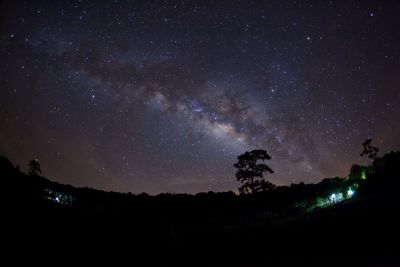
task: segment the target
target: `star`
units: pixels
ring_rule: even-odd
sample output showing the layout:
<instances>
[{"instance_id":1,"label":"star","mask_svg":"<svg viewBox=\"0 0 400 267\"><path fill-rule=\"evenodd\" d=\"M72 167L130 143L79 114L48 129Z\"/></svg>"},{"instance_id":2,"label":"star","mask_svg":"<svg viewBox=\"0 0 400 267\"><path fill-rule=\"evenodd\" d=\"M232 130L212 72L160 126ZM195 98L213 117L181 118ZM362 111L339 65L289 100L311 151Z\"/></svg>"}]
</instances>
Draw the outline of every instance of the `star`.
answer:
<instances>
[{"instance_id":1,"label":"star","mask_svg":"<svg viewBox=\"0 0 400 267\"><path fill-rule=\"evenodd\" d=\"M359 148L366 136L381 140L382 151L399 148L400 129L396 119L400 113L398 86L400 61L397 51L400 46L394 15L400 12L400 6L394 1L379 6L369 3L335 5L312 1L307 8L301 8L290 1L247 2L235 1L223 7L216 1L197 3L184 1L169 5L155 2L137 3L120 1L104 4L79 2L72 5L26 2L24 6L12 1L0 11L5 32L1 44L0 89L0 155L8 156L21 166L37 156L46 176L57 182L100 189L139 193L183 192L194 193L206 190L225 191L238 189L232 167L238 155L253 149L265 149L271 155L274 173L267 178L275 184L288 184L293 181L316 182L326 177L346 176L352 163L362 164Z\"/></svg>"}]
</instances>

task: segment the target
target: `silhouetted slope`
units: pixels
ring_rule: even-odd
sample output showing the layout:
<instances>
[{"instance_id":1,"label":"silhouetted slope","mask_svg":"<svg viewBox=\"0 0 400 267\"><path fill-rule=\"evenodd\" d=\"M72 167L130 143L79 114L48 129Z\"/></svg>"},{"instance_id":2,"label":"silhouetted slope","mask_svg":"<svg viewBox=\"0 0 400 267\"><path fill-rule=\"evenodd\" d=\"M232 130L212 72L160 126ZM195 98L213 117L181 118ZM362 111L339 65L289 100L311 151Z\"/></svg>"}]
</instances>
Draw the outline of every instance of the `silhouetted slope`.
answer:
<instances>
[{"instance_id":1,"label":"silhouetted slope","mask_svg":"<svg viewBox=\"0 0 400 267\"><path fill-rule=\"evenodd\" d=\"M236 195L231 192L221 193L202 193L194 195L178 194L161 194L156 196L113 193L84 188L76 188L52 182L40 176L29 176L22 173L5 158L0 156L0 163L5 224L4 228L13 234L10 242L17 240L27 242L35 240L52 250L51 242L64 244L72 242L75 248L108 249L108 252L116 250L140 257L147 251L159 256L146 258L149 264L161 263L165 265L234 266L400 266L399 253L395 244L399 239L399 201L397 195L399 184L400 152L393 152L375 160L369 167L355 167L346 179L326 179L315 185L298 184L287 187L278 187L272 191L250 195ZM319 207L316 198L332 196L332 192L342 192L357 183L356 196Z\"/></svg>"}]
</instances>

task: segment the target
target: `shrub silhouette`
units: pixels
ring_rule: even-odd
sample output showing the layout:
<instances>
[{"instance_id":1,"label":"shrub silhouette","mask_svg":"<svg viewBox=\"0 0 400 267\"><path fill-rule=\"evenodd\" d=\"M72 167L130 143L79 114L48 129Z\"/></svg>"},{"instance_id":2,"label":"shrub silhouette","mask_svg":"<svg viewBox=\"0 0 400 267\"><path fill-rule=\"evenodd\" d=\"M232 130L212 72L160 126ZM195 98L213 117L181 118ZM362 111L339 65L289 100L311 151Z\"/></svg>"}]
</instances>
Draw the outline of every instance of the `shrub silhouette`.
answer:
<instances>
[{"instance_id":1,"label":"shrub silhouette","mask_svg":"<svg viewBox=\"0 0 400 267\"><path fill-rule=\"evenodd\" d=\"M28 165L29 167L29 169L28 174L32 176L37 176L42 173L40 165L37 160L31 160Z\"/></svg>"}]
</instances>

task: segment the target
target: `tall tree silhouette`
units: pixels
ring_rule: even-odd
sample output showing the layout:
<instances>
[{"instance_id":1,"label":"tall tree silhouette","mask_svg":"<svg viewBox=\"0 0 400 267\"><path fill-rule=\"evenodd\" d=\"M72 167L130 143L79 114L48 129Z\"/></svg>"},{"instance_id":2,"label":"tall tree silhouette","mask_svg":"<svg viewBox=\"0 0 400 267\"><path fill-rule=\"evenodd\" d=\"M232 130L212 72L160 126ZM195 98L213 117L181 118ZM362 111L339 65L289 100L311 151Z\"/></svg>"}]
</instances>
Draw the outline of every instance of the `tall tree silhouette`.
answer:
<instances>
[{"instance_id":1,"label":"tall tree silhouette","mask_svg":"<svg viewBox=\"0 0 400 267\"><path fill-rule=\"evenodd\" d=\"M242 185L239 189L240 193L254 193L260 191L271 190L276 186L271 183L264 180L263 176L264 172L273 173L273 170L267 165L263 163L258 163L258 161L270 160L271 158L265 150L253 150L238 156L238 161L233 166L238 169L235 175L238 181L242 183Z\"/></svg>"},{"instance_id":2,"label":"tall tree silhouette","mask_svg":"<svg viewBox=\"0 0 400 267\"><path fill-rule=\"evenodd\" d=\"M28 174L33 176L37 176L37 175L42 173L40 165L37 160L31 160L28 165L29 167L29 169Z\"/></svg>"},{"instance_id":3,"label":"tall tree silhouette","mask_svg":"<svg viewBox=\"0 0 400 267\"><path fill-rule=\"evenodd\" d=\"M373 147L371 143L372 143L372 139L368 138L370 139L368 139L362 143L363 149L362 154L361 152L360 156L367 155L369 159L373 160L374 162L377 156L378 151L379 153L379 149L375 147Z\"/></svg>"}]
</instances>

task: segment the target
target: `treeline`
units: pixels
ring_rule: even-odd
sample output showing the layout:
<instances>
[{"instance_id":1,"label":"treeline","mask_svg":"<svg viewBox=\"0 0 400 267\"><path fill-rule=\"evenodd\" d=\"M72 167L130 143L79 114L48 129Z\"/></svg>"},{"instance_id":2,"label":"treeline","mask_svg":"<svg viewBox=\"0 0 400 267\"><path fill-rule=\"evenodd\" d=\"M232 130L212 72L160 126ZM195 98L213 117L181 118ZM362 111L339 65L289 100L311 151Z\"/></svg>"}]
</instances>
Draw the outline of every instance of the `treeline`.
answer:
<instances>
[{"instance_id":1,"label":"treeline","mask_svg":"<svg viewBox=\"0 0 400 267\"><path fill-rule=\"evenodd\" d=\"M237 195L233 192L214 192L200 193L193 195L164 193L152 196L145 193L139 194L108 192L87 188L78 188L49 181L32 170L29 175L23 173L5 157L0 157L0 171L2 183L2 196L6 198L6 202L9 208L14 210L63 212L83 216L116 216L128 218L132 218L138 222L156 221L162 223L225 224L236 224L275 219L312 211L325 205L334 204L338 200L331 198L341 196L343 200L349 201L370 194L385 192L391 195L398 188L400 173L400 152L391 152L380 158L375 158L370 166L353 166L349 175L344 178L337 178L325 179L316 184L307 184L301 183L288 186L278 186L268 191L251 194L241 194ZM355 193L352 198L348 197L348 192Z\"/></svg>"}]
</instances>

